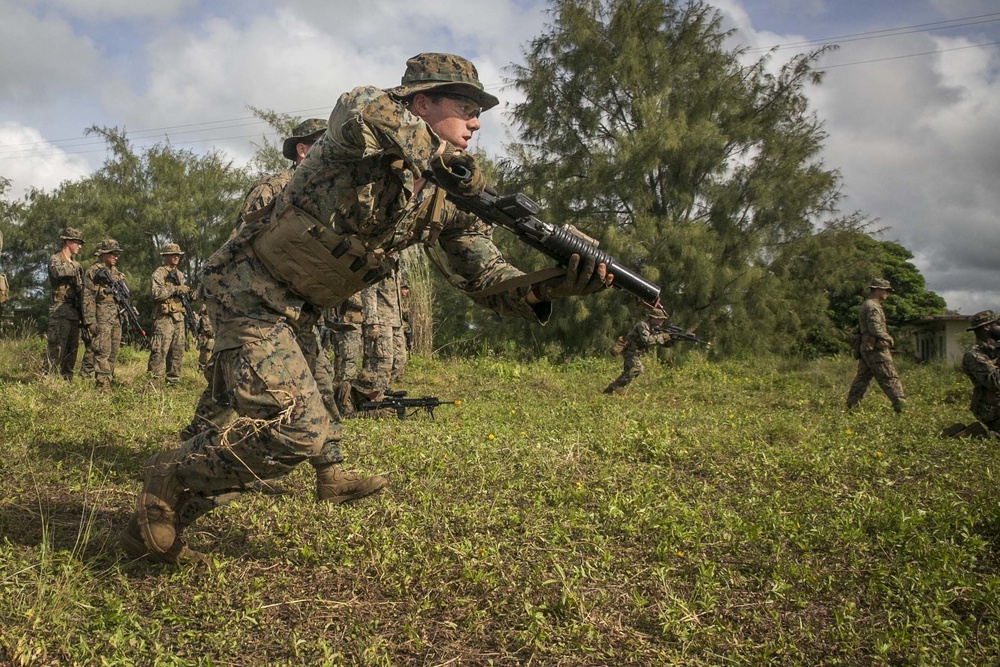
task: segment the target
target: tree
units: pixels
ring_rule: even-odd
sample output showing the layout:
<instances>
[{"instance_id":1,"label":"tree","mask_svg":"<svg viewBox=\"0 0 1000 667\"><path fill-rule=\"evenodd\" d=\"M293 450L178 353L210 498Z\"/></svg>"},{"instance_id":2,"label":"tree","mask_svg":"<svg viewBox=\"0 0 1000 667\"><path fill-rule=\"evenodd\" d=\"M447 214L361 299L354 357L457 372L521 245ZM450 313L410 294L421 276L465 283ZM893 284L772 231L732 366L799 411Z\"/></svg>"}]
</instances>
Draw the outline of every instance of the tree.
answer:
<instances>
[{"instance_id":1,"label":"tree","mask_svg":"<svg viewBox=\"0 0 1000 667\"><path fill-rule=\"evenodd\" d=\"M821 224L837 224L840 175L824 166L819 156L826 133L808 106L803 87L822 79L812 66L822 50L796 56L772 73L767 56L745 66L743 50L725 51L719 13L703 3L668 0L556 0L553 23L525 52L525 64L513 67L513 85L526 96L512 111L520 136L499 189L525 189L544 205L549 220L573 223L627 265L663 286L662 304L680 324L700 324L699 334L713 338L718 350L788 350L802 334L785 324L791 311L802 321L823 318L824 304L795 300L771 265L787 246L810 238ZM642 313L624 298L606 296L573 302L538 336L575 351L602 348ZM534 262L538 259L513 248L512 259Z\"/></svg>"}]
</instances>

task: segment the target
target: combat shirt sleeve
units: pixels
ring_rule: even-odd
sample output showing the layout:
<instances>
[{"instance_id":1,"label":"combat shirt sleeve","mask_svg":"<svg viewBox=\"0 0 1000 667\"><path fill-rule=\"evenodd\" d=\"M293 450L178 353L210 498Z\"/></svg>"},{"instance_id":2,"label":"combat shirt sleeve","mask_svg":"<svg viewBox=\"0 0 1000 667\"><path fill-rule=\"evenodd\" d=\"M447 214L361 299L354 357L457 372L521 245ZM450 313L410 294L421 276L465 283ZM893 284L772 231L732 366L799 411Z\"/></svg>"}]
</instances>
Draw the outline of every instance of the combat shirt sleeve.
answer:
<instances>
[{"instance_id":1,"label":"combat shirt sleeve","mask_svg":"<svg viewBox=\"0 0 1000 667\"><path fill-rule=\"evenodd\" d=\"M159 267L153 273L151 279L151 294L154 301L163 301L176 295L178 287L171 282L167 281L168 270L164 267Z\"/></svg>"},{"instance_id":2,"label":"combat shirt sleeve","mask_svg":"<svg viewBox=\"0 0 1000 667\"><path fill-rule=\"evenodd\" d=\"M50 258L49 267L49 275L53 282L57 282L60 278L75 278L78 274L78 269L74 262L70 261L64 261L61 255L57 253Z\"/></svg>"},{"instance_id":3,"label":"combat shirt sleeve","mask_svg":"<svg viewBox=\"0 0 1000 667\"><path fill-rule=\"evenodd\" d=\"M101 288L94 283L94 272L88 269L83 276L82 305L82 319L84 326L89 326L96 323L96 291Z\"/></svg>"},{"instance_id":4,"label":"combat shirt sleeve","mask_svg":"<svg viewBox=\"0 0 1000 667\"><path fill-rule=\"evenodd\" d=\"M864 302L860 316L861 318L862 330L880 340L888 342L892 340L887 328L883 309L876 302L873 306L870 302Z\"/></svg>"},{"instance_id":5,"label":"combat shirt sleeve","mask_svg":"<svg viewBox=\"0 0 1000 667\"><path fill-rule=\"evenodd\" d=\"M995 361L978 346L976 346L965 353L962 362L962 370L967 375L974 386L993 391L1000 390L1000 368Z\"/></svg>"},{"instance_id":6,"label":"combat shirt sleeve","mask_svg":"<svg viewBox=\"0 0 1000 667\"><path fill-rule=\"evenodd\" d=\"M458 282L450 278L452 284L458 284L466 292L477 292L523 274L520 270L508 263L494 243L492 237L493 227L470 214L460 212L448 201L442 212L444 228L437 241L446 255L449 268L463 280ZM484 297L471 297L479 305L492 310L503 317L516 317L545 324L551 315L551 302L542 302L533 306L527 303L526 298L531 289L530 284Z\"/></svg>"}]
</instances>

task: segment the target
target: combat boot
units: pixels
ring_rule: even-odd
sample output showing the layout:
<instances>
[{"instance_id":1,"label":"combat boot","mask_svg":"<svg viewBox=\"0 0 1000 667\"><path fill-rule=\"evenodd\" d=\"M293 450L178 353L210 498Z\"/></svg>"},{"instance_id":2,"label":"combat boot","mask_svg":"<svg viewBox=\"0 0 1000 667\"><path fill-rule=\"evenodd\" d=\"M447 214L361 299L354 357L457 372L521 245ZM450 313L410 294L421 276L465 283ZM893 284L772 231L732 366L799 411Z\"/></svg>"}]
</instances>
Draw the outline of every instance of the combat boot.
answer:
<instances>
[{"instance_id":1,"label":"combat boot","mask_svg":"<svg viewBox=\"0 0 1000 667\"><path fill-rule=\"evenodd\" d=\"M367 478L363 478L355 473L343 471L338 465L332 464L316 468L317 480L317 501L330 503L335 505L362 498L377 492L386 486L388 482L384 477L376 475Z\"/></svg>"},{"instance_id":2,"label":"combat boot","mask_svg":"<svg viewBox=\"0 0 1000 667\"><path fill-rule=\"evenodd\" d=\"M105 392L110 392L110 377L97 377L95 381L95 386L98 391Z\"/></svg>"},{"instance_id":3,"label":"combat boot","mask_svg":"<svg viewBox=\"0 0 1000 667\"><path fill-rule=\"evenodd\" d=\"M154 554L146 545L142 538L137 515L133 514L128 524L120 536L120 543L125 554L133 559L146 558L157 563L184 563L188 562L201 563L208 563L204 555L189 548L184 541L179 538L175 539L174 543L168 551L162 554Z\"/></svg>"},{"instance_id":4,"label":"combat boot","mask_svg":"<svg viewBox=\"0 0 1000 667\"><path fill-rule=\"evenodd\" d=\"M136 512L141 537L152 553L158 555L167 554L174 545L178 534L176 510L184 487L177 477L175 463L178 450L173 450L152 456L144 465L144 486L137 499Z\"/></svg>"}]
</instances>

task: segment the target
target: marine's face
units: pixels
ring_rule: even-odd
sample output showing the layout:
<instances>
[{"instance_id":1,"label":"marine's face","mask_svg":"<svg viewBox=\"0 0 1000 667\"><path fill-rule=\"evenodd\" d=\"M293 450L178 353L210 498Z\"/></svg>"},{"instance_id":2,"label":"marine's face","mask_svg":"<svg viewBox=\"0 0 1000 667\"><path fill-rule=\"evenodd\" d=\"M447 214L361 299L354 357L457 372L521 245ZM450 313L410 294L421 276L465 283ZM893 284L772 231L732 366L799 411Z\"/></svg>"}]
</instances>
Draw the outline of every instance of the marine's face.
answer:
<instances>
[{"instance_id":1,"label":"marine's face","mask_svg":"<svg viewBox=\"0 0 1000 667\"><path fill-rule=\"evenodd\" d=\"M411 107L412 112L423 119L440 138L462 149L466 149L474 133L480 129L479 116L481 108L470 99L459 95L431 97L419 92L414 98Z\"/></svg>"},{"instance_id":2,"label":"marine's face","mask_svg":"<svg viewBox=\"0 0 1000 667\"><path fill-rule=\"evenodd\" d=\"M114 267L116 265L118 258L118 253L106 253L102 255L102 259L105 264L110 267Z\"/></svg>"},{"instance_id":3,"label":"marine's face","mask_svg":"<svg viewBox=\"0 0 1000 667\"><path fill-rule=\"evenodd\" d=\"M176 267L179 263L180 259L180 255L173 254L169 255L163 255L163 261L165 266Z\"/></svg>"},{"instance_id":4,"label":"marine's face","mask_svg":"<svg viewBox=\"0 0 1000 667\"><path fill-rule=\"evenodd\" d=\"M76 240L68 240L66 244L72 257L78 254L82 246L82 243Z\"/></svg>"}]
</instances>

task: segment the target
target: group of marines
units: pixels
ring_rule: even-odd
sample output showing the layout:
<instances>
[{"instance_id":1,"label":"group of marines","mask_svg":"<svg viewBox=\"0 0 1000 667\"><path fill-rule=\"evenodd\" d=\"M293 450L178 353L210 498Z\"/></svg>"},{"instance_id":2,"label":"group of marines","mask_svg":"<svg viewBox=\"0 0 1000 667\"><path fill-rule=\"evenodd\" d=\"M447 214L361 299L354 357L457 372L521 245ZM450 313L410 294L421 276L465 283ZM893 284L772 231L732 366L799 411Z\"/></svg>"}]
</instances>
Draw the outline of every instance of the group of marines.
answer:
<instances>
[{"instance_id":1,"label":"group of marines","mask_svg":"<svg viewBox=\"0 0 1000 667\"><path fill-rule=\"evenodd\" d=\"M405 291L398 277L400 253L418 243L447 268L453 284L478 304L500 315L545 324L556 300L590 295L611 286L614 278L605 264L573 254L564 273L537 278L510 265L492 242L492 226L458 209L449 197L476 198L489 187L476 161L466 150L484 112L500 102L483 87L474 64L453 54L423 53L409 59L400 85L387 90L365 85L341 95L328 121L307 120L284 142L282 152L293 164L287 171L261 181L246 197L239 223L228 241L206 261L199 279L199 294L214 336L214 348L203 369L208 383L179 446L152 456L143 467L143 485L120 541L128 556L160 562L201 561L202 556L189 548L183 532L205 513L308 462L316 473L318 501L341 503L374 494L389 483L383 475L365 477L342 469L340 412L337 394L356 354L342 354L344 368L334 369L321 349L318 325L327 320L339 345L358 346L357 330L372 362L352 383L352 391L377 391L403 369L395 360L403 325L395 319L370 321L365 335L366 302L380 312L386 293L376 287L389 280L397 297ZM98 244L95 267L82 271L73 258L84 244L78 230L65 230L62 250L52 258L53 293L48 357L51 368L70 378L80 326L90 342L98 387L110 382L121 327L103 281L121 279L115 267L121 248L110 238ZM174 301L192 295L177 266L182 251L174 243L162 249L161 281L154 280L154 344L163 346L150 356L150 374L178 378L173 345L184 326ZM625 373L608 390L617 394L640 369L638 352L670 341L652 331L667 315L657 310L627 352ZM887 367L882 362L892 340L866 344L852 396L858 399L874 376L886 390ZM902 409L901 384L893 406Z\"/></svg>"}]
</instances>

